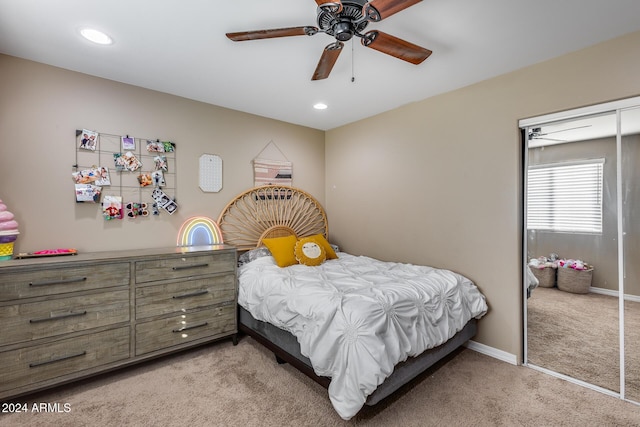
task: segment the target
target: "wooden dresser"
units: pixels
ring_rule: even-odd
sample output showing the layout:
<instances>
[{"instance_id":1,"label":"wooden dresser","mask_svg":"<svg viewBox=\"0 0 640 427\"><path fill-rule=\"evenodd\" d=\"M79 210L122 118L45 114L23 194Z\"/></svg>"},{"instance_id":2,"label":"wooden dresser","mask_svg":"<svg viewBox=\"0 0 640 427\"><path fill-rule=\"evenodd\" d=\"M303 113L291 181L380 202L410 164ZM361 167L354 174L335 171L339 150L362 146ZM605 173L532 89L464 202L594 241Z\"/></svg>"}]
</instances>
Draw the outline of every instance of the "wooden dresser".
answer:
<instances>
[{"instance_id":1,"label":"wooden dresser","mask_svg":"<svg viewBox=\"0 0 640 427\"><path fill-rule=\"evenodd\" d=\"M0 262L0 401L7 399L222 338L231 337L237 342L237 310L236 249L225 245L181 247L81 254L70 256L4 261Z\"/></svg>"}]
</instances>

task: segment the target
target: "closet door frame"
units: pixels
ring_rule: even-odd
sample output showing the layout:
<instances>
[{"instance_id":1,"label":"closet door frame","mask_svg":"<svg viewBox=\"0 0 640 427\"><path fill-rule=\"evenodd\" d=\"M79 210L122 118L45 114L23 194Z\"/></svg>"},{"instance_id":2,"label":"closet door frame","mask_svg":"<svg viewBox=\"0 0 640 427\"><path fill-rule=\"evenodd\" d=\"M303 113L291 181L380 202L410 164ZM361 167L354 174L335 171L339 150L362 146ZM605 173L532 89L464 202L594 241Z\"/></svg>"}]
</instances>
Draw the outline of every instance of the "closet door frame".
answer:
<instances>
[{"instance_id":1,"label":"closet door frame","mask_svg":"<svg viewBox=\"0 0 640 427\"><path fill-rule=\"evenodd\" d=\"M523 169L522 210L523 214L522 245L522 262L523 270L521 286L523 297L522 305L523 311L523 365L524 365L571 382L627 401L625 393L625 352L624 285L624 236L622 188L622 150L621 117L622 111L640 107L640 96L549 114L519 120L519 126L522 131ZM582 118L605 113L616 114L616 156L618 160L616 165L617 223L618 267L618 301L619 335L620 393L616 392L540 367L535 366L528 363L527 332L528 327L527 310L527 279L525 267L528 263L527 256L527 208L526 204L527 196L528 144L527 137L529 128L536 127L556 122Z\"/></svg>"}]
</instances>

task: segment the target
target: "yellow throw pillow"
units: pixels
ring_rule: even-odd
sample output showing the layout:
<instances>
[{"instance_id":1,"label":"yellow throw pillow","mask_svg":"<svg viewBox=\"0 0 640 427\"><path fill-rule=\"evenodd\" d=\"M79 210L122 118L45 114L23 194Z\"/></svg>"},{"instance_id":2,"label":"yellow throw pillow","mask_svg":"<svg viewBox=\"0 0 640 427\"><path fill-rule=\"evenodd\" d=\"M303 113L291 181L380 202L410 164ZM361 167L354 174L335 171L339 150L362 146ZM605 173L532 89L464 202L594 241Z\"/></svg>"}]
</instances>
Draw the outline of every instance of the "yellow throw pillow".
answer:
<instances>
[{"instance_id":1,"label":"yellow throw pillow","mask_svg":"<svg viewBox=\"0 0 640 427\"><path fill-rule=\"evenodd\" d=\"M317 266L323 263L326 259L326 253L321 242L314 236L299 239L295 245L295 259L301 264L308 266Z\"/></svg>"},{"instance_id":2,"label":"yellow throw pillow","mask_svg":"<svg viewBox=\"0 0 640 427\"><path fill-rule=\"evenodd\" d=\"M262 240L263 244L269 249L278 266L283 267L287 267L298 263L295 256L294 250L297 240L296 236L290 234L290 236L274 238L266 238Z\"/></svg>"},{"instance_id":3,"label":"yellow throw pillow","mask_svg":"<svg viewBox=\"0 0 640 427\"><path fill-rule=\"evenodd\" d=\"M318 235L309 236L315 238L320 245L324 248L326 255L326 259L338 259L338 257L330 244L322 234L316 234Z\"/></svg>"}]
</instances>

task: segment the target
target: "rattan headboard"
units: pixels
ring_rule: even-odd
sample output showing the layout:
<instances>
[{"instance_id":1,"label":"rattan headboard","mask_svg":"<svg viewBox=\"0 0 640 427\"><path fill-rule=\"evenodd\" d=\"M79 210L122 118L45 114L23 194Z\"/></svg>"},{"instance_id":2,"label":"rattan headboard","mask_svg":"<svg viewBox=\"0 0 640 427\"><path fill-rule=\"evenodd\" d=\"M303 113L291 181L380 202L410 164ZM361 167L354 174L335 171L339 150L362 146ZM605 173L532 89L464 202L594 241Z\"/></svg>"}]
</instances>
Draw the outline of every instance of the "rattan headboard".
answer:
<instances>
[{"instance_id":1,"label":"rattan headboard","mask_svg":"<svg viewBox=\"0 0 640 427\"><path fill-rule=\"evenodd\" d=\"M317 200L307 193L299 189L292 187L272 185L254 188L242 193L236 197L224 208L217 221L222 233L225 244L236 246L240 250L254 248L261 245L262 239L290 235L300 237L321 234L328 238L328 224L324 210Z\"/></svg>"}]
</instances>

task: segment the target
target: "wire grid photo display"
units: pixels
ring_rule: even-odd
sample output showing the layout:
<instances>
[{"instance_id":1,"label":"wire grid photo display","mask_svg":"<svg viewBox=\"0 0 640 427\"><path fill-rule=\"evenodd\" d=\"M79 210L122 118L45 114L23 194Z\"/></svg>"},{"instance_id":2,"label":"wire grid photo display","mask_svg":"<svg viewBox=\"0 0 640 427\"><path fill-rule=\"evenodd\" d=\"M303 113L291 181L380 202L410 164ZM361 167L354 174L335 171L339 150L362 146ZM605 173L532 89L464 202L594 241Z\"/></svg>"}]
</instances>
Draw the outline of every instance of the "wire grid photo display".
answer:
<instances>
[{"instance_id":1,"label":"wire grid photo display","mask_svg":"<svg viewBox=\"0 0 640 427\"><path fill-rule=\"evenodd\" d=\"M152 194L159 189L171 201L175 200L177 189L176 156L174 143L110 134L84 130L76 130L76 162L73 175L76 183L76 202L79 184L99 188L99 192L91 202L100 204L111 199L117 200L121 206L120 213L113 218L135 218L163 213L173 214L178 204L172 203L173 210L154 207L155 199ZM92 182L83 182L93 178L86 173L95 170L99 172L98 180ZM168 143L172 149L159 151L155 145L164 145ZM117 162L125 158L127 162Z\"/></svg>"}]
</instances>

